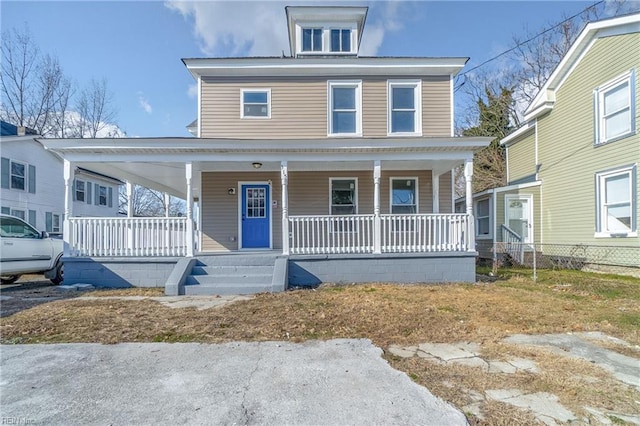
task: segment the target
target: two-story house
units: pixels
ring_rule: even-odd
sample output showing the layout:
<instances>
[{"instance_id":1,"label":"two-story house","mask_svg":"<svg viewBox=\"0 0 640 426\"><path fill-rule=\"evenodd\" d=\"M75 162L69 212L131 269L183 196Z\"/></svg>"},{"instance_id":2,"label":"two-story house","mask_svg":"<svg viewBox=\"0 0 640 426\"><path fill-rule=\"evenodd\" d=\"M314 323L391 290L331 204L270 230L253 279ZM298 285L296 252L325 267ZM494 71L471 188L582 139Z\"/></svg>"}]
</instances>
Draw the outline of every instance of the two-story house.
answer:
<instances>
[{"instance_id":1,"label":"two-story house","mask_svg":"<svg viewBox=\"0 0 640 426\"><path fill-rule=\"evenodd\" d=\"M76 218L71 211L64 237L68 245L67 262L73 271L99 264L94 282L104 285L164 285L166 271L173 271L180 284L168 291L189 294L226 291L220 283L254 282L256 286L231 292L267 291L305 283L382 281L407 282L475 281L475 250L471 202L463 214L454 213L453 168L465 163L467 190L471 196L472 160L474 151L487 145L491 138L453 137L453 79L469 58L362 57L359 53L367 7L286 7L291 55L286 57L198 58L182 59L198 87L197 119L188 126L196 138L145 138L109 140L42 140L47 147L65 157L69 189L75 163L187 199L187 218L145 219L123 218L116 224ZM152 264L158 280L150 283L150 274L136 278L129 269L142 270L144 264ZM67 268L65 280L88 280L84 277ZM120 260L123 256L138 259L137 267ZM197 224L193 222L194 202L198 204ZM232 270L244 274L244 279L232 276ZM225 270L223 277L207 276Z\"/></svg>"},{"instance_id":2,"label":"two-story house","mask_svg":"<svg viewBox=\"0 0 640 426\"><path fill-rule=\"evenodd\" d=\"M500 142L506 147L508 186L474 194L477 247L482 256L490 257L511 245L513 258L524 259L524 251L536 249L540 254L562 258L574 256L593 267L618 266L637 268L640 263L640 241L637 221L640 211L638 164L640 160L640 137L638 133L638 110L636 106L640 100L638 73L640 65L640 13L594 22L588 24L525 112L523 125ZM494 242L500 243L496 253L491 251Z\"/></svg>"},{"instance_id":3,"label":"two-story house","mask_svg":"<svg viewBox=\"0 0 640 426\"><path fill-rule=\"evenodd\" d=\"M28 129L2 122L2 136L0 140L1 155L0 170L1 179L0 194L0 207L1 213L19 217L38 229L53 233L62 233L64 205L64 183L62 178L63 162L59 156L44 149L36 139L38 135ZM78 167L76 171L72 197L75 213L79 216L106 217L118 215L118 190L122 181Z\"/></svg>"}]
</instances>

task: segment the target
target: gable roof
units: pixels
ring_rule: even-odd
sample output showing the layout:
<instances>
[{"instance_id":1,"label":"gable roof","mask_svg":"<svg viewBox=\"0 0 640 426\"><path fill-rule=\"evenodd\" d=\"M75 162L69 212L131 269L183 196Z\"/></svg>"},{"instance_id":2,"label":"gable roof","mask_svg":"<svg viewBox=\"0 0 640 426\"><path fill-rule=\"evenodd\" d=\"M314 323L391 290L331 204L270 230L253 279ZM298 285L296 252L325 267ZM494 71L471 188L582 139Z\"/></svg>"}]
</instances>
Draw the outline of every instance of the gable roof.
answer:
<instances>
[{"instance_id":1,"label":"gable roof","mask_svg":"<svg viewBox=\"0 0 640 426\"><path fill-rule=\"evenodd\" d=\"M551 110L555 102L556 92L590 49L598 38L640 32L640 13L635 13L618 17L592 22L587 24L567 53L557 66L525 112L524 117L525 121L529 121Z\"/></svg>"}]
</instances>

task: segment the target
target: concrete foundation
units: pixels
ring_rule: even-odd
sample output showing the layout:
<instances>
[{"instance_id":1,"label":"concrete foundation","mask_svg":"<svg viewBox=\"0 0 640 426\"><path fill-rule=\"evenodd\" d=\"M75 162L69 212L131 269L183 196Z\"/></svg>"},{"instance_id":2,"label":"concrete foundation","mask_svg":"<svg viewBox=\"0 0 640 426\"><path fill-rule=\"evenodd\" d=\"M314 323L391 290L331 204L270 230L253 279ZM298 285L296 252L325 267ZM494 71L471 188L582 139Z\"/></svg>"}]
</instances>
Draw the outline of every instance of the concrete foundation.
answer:
<instances>
[{"instance_id":1,"label":"concrete foundation","mask_svg":"<svg viewBox=\"0 0 640 426\"><path fill-rule=\"evenodd\" d=\"M81 283L91 284L97 287L117 288L136 287L164 287L167 280L180 258L169 257L147 258L142 257L130 258L120 258L116 257L106 258L64 258L64 285L70 285Z\"/></svg>"}]
</instances>

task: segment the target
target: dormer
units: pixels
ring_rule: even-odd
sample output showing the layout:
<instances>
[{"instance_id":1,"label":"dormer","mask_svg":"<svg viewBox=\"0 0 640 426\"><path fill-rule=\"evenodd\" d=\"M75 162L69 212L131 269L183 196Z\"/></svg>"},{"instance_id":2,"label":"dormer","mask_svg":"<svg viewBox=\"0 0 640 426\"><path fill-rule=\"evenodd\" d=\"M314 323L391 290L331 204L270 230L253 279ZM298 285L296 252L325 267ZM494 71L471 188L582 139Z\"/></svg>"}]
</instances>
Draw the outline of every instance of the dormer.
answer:
<instances>
[{"instance_id":1,"label":"dormer","mask_svg":"<svg viewBox=\"0 0 640 426\"><path fill-rule=\"evenodd\" d=\"M368 8L364 7L335 7L287 6L286 9L291 55L295 57L326 56L358 56L360 42Z\"/></svg>"}]
</instances>

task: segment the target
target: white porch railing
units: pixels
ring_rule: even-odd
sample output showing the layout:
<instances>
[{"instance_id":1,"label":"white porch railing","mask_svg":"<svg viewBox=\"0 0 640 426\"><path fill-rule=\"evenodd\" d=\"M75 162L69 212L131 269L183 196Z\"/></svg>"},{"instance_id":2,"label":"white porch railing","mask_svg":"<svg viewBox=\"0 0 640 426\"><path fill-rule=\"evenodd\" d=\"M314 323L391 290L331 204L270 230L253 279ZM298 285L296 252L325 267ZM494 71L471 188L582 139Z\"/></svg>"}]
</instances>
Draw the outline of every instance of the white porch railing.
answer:
<instances>
[{"instance_id":1,"label":"white porch railing","mask_svg":"<svg viewBox=\"0 0 640 426\"><path fill-rule=\"evenodd\" d=\"M503 224L501 226L502 240L503 250L514 260L518 263L522 264L524 260L524 246L523 241L521 236L507 226Z\"/></svg>"},{"instance_id":2,"label":"white porch railing","mask_svg":"<svg viewBox=\"0 0 640 426\"><path fill-rule=\"evenodd\" d=\"M386 253L406 253L456 251L462 252L473 250L469 237L469 216L465 214L420 214L390 215L381 215L382 226L381 235L381 252Z\"/></svg>"},{"instance_id":3,"label":"white porch railing","mask_svg":"<svg viewBox=\"0 0 640 426\"><path fill-rule=\"evenodd\" d=\"M468 237L470 233L470 223L469 216L465 214L409 214L405 215L381 215L381 253L405 253L457 251L462 252L474 250L473 243ZM291 254L374 253L374 215L358 215L330 216L289 216L290 248Z\"/></svg>"},{"instance_id":4,"label":"white porch railing","mask_svg":"<svg viewBox=\"0 0 640 426\"><path fill-rule=\"evenodd\" d=\"M290 248L291 254L323 254L346 253L372 253L374 243L373 239L374 215L352 215L338 216L325 215L321 216L289 216Z\"/></svg>"},{"instance_id":5,"label":"white porch railing","mask_svg":"<svg viewBox=\"0 0 640 426\"><path fill-rule=\"evenodd\" d=\"M69 222L69 255L74 257L127 256L141 256L145 257L160 256L185 256L187 252L187 218L166 217L160 218L110 218L70 217Z\"/></svg>"}]
</instances>

